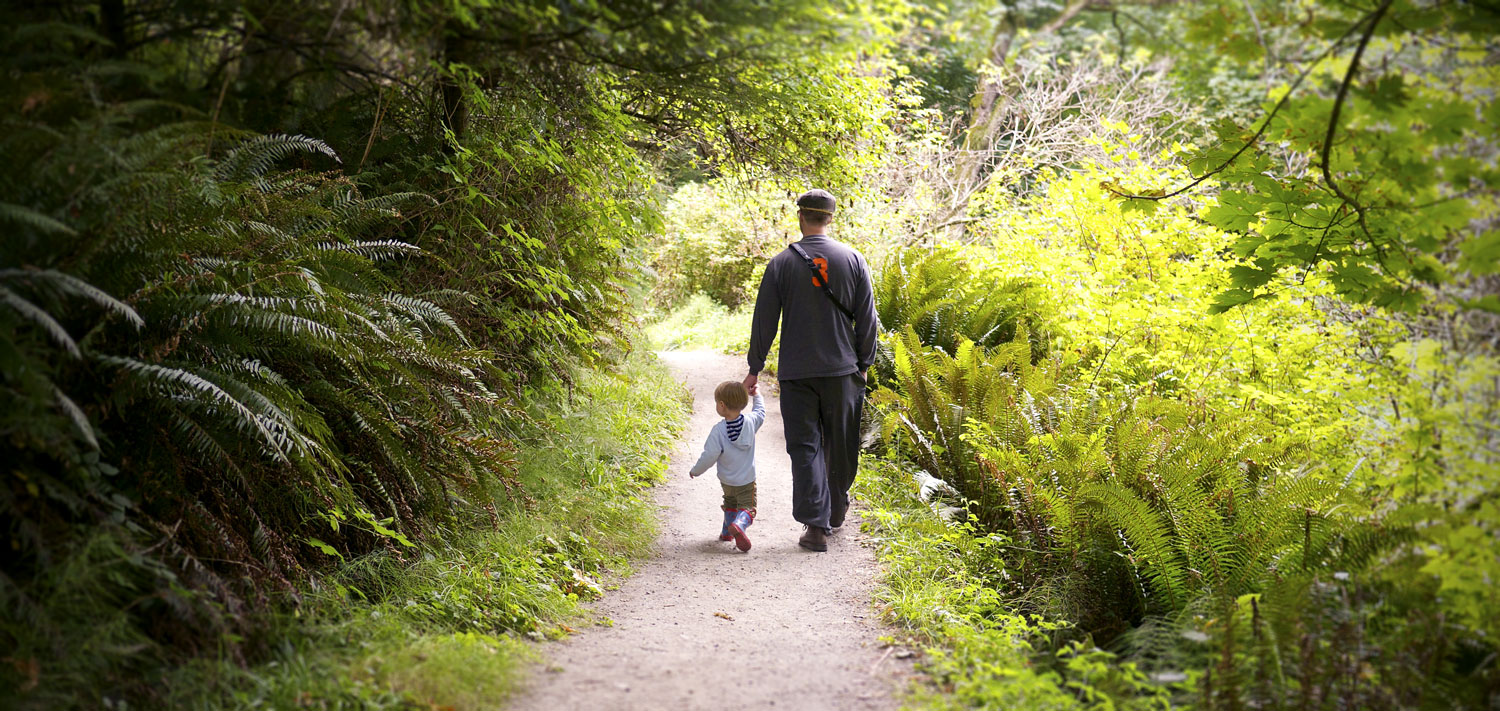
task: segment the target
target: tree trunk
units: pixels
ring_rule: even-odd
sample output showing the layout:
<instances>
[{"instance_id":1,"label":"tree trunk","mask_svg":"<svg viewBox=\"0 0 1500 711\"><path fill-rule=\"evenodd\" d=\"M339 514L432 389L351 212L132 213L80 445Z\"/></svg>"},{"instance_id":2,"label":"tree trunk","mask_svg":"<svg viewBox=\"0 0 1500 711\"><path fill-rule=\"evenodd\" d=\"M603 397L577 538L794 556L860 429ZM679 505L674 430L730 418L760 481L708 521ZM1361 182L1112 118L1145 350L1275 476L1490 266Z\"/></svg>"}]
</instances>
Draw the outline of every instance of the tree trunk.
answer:
<instances>
[{"instance_id":1,"label":"tree trunk","mask_svg":"<svg viewBox=\"0 0 1500 711\"><path fill-rule=\"evenodd\" d=\"M110 41L111 45L106 51L109 56L116 59L123 58L129 48L126 26L124 0L102 0L99 5L99 15L100 33Z\"/></svg>"},{"instance_id":2,"label":"tree trunk","mask_svg":"<svg viewBox=\"0 0 1500 711\"><path fill-rule=\"evenodd\" d=\"M439 81L442 111L442 126L452 132L455 140L461 140L467 129L469 109L464 97L464 88L448 70L451 64L465 64L467 56L467 43L461 32L461 28L457 22L450 21L445 36L441 52L440 67L441 76ZM445 144L445 151L453 150L450 145Z\"/></svg>"}]
</instances>

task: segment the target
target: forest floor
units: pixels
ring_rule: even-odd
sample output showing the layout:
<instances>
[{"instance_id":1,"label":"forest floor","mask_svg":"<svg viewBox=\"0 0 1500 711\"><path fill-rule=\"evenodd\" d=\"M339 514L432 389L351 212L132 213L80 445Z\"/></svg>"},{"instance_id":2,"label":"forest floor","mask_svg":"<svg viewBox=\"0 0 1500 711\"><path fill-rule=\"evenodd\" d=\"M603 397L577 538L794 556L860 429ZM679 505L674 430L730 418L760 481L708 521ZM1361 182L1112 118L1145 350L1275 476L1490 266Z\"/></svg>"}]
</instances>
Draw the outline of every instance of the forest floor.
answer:
<instances>
[{"instance_id":1,"label":"forest floor","mask_svg":"<svg viewBox=\"0 0 1500 711\"><path fill-rule=\"evenodd\" d=\"M712 471L694 480L687 475L716 416L711 392L718 382L743 377L743 358L707 352L662 353L662 358L694 396L693 415L674 452L668 482L656 490L662 525L657 554L592 609L601 624L540 650L548 660L537 667L510 707L518 710L599 709L804 709L864 711L896 708L912 669L905 653L881 643L886 633L869 601L878 564L860 528L857 505L843 528L833 533L827 553L812 553L797 546L802 527L790 517L791 480L778 398L765 392L768 420L757 435L758 518L748 532L753 545L747 554L716 538L721 524L721 489Z\"/></svg>"}]
</instances>

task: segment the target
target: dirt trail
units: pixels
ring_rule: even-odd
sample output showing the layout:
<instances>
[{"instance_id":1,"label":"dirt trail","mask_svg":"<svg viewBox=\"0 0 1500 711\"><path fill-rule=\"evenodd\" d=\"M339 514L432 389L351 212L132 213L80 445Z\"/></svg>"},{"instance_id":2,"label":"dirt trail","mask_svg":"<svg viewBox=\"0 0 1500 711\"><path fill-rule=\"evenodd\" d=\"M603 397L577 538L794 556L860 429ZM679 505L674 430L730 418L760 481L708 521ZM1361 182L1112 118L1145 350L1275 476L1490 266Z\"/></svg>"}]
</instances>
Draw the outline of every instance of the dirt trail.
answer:
<instances>
[{"instance_id":1,"label":"dirt trail","mask_svg":"<svg viewBox=\"0 0 1500 711\"><path fill-rule=\"evenodd\" d=\"M894 709L909 666L880 647L877 639L884 632L868 602L877 563L858 529L857 509L832 537L828 553L805 552L796 543L802 529L790 516L790 474L778 399L766 392L768 419L757 438L758 519L749 530L753 548L742 554L729 542L719 542L721 489L712 471L692 481L686 475L716 417L711 391L718 382L743 377L744 359L711 353L663 353L663 359L695 397L693 416L674 453L668 482L656 489L663 520L658 554L594 607L597 613L614 621L612 627L591 627L564 641L540 648L551 661L533 670L529 684L512 703L511 709L546 711L569 709L704 709L746 711L760 709L871 710Z\"/></svg>"}]
</instances>

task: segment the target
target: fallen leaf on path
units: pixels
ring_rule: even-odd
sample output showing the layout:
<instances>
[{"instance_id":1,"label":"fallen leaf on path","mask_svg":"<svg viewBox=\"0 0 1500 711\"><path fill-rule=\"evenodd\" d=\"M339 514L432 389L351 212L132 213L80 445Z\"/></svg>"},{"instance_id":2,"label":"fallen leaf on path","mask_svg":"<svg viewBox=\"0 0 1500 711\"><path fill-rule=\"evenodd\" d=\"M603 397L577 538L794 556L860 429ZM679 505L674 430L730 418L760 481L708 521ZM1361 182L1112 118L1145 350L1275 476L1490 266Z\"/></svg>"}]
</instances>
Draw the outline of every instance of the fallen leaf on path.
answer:
<instances>
[{"instance_id":1,"label":"fallen leaf on path","mask_svg":"<svg viewBox=\"0 0 1500 711\"><path fill-rule=\"evenodd\" d=\"M728 620L733 622L734 618L728 614L723 612L715 612L713 616Z\"/></svg>"}]
</instances>

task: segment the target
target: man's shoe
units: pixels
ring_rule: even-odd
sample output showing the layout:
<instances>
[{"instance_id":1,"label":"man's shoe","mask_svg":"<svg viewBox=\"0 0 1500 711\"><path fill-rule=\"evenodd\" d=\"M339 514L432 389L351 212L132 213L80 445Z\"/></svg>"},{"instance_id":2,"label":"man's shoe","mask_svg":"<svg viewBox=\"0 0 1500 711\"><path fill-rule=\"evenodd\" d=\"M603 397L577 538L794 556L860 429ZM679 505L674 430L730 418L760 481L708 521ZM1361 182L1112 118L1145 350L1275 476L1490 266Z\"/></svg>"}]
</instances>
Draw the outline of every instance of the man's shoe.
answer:
<instances>
[{"instance_id":1,"label":"man's shoe","mask_svg":"<svg viewBox=\"0 0 1500 711\"><path fill-rule=\"evenodd\" d=\"M825 530L819 527L810 526L806 526L805 531L799 540L799 545L804 548L812 551L823 552L827 550L827 536Z\"/></svg>"},{"instance_id":2,"label":"man's shoe","mask_svg":"<svg viewBox=\"0 0 1500 711\"><path fill-rule=\"evenodd\" d=\"M849 505L847 501L841 505L836 502L832 508L830 518L830 528L840 528L844 523Z\"/></svg>"}]
</instances>

